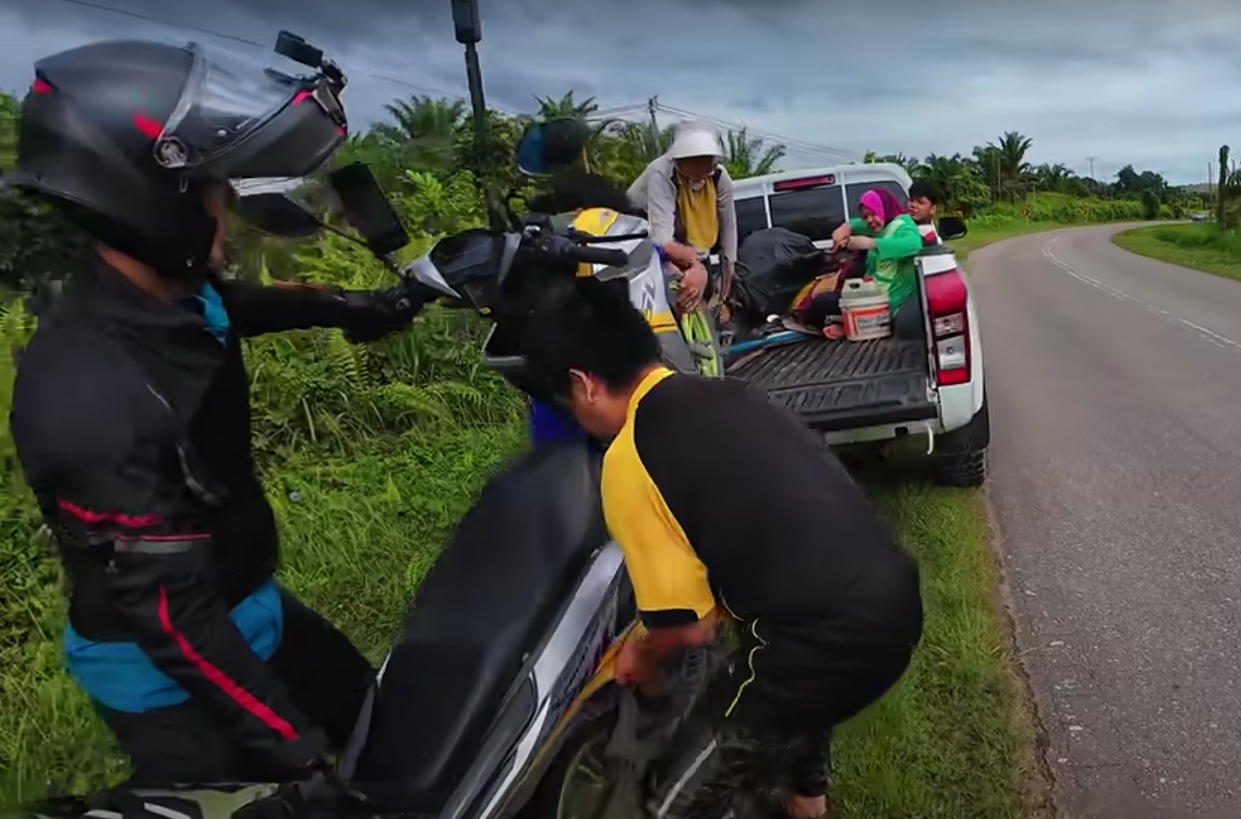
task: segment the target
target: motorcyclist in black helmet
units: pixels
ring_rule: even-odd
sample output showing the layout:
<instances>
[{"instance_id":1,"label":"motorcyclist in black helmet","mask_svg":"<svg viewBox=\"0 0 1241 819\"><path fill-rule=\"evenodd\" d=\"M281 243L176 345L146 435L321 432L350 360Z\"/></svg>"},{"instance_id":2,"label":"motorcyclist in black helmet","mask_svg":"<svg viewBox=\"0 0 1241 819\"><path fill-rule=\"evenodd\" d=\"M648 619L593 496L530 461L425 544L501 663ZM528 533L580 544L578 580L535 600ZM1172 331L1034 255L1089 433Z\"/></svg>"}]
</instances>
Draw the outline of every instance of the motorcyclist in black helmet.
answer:
<instances>
[{"instance_id":1,"label":"motorcyclist in black helmet","mask_svg":"<svg viewBox=\"0 0 1241 819\"><path fill-rule=\"evenodd\" d=\"M318 168L344 140L347 122L339 98L344 76L334 71L296 78L268 70L235 68L195 46L109 41L68 50L36 62L34 84L21 106L17 169L4 180L57 206L94 239L97 251L87 269L74 271L63 294L43 317L20 362L11 415L11 430L24 472L59 547L69 589L68 665L131 760L137 783L276 780L299 777L347 739L375 672L343 634L276 585L277 528L251 453L248 384L239 339L293 328L342 327L355 339L369 339L406 327L422 302L400 287L365 294L303 287L265 287L217 277L234 192L228 180L251 177L301 177Z\"/></svg>"}]
</instances>

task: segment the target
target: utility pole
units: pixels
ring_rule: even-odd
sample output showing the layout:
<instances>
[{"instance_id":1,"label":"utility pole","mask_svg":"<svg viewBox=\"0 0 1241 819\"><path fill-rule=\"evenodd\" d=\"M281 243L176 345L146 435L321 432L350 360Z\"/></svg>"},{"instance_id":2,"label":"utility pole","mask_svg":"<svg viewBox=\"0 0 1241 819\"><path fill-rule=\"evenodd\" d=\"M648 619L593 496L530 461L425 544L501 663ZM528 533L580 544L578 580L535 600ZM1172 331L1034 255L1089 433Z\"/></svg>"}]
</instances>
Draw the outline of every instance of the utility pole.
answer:
<instances>
[{"instance_id":1,"label":"utility pole","mask_svg":"<svg viewBox=\"0 0 1241 819\"><path fill-rule=\"evenodd\" d=\"M650 137L653 156L660 154L660 131L657 117L658 105L658 96L653 96L648 99L647 106L649 118L650 130Z\"/></svg>"},{"instance_id":2,"label":"utility pole","mask_svg":"<svg viewBox=\"0 0 1241 819\"><path fill-rule=\"evenodd\" d=\"M464 46L467 81L472 111L474 163L480 164L485 162L485 150L488 143L488 120L477 45L481 40L481 21L477 0L452 0L452 14L457 41ZM490 187L484 184L484 197L491 227L495 229L506 229L507 224L502 211ZM481 168L475 168L477 174Z\"/></svg>"},{"instance_id":3,"label":"utility pole","mask_svg":"<svg viewBox=\"0 0 1241 819\"><path fill-rule=\"evenodd\" d=\"M1090 171L1089 171L1091 179L1097 181L1095 175L1095 160L1098 158L1095 156L1088 156L1086 158L1089 164Z\"/></svg>"}]
</instances>

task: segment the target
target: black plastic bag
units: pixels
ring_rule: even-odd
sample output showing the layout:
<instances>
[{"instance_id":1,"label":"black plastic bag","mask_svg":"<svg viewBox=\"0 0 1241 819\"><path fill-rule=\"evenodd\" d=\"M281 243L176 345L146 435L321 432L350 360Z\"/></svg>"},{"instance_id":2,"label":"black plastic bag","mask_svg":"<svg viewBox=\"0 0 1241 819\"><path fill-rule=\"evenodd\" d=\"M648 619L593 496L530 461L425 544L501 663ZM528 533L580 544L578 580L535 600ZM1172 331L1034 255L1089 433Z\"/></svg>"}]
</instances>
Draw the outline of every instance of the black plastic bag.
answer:
<instances>
[{"instance_id":1,"label":"black plastic bag","mask_svg":"<svg viewBox=\"0 0 1241 819\"><path fill-rule=\"evenodd\" d=\"M824 271L827 253L816 248L810 238L784 228L770 228L750 233L739 248L735 287L740 308L753 319L761 322L770 314L784 315L788 313L798 292L813 279Z\"/></svg>"}]
</instances>

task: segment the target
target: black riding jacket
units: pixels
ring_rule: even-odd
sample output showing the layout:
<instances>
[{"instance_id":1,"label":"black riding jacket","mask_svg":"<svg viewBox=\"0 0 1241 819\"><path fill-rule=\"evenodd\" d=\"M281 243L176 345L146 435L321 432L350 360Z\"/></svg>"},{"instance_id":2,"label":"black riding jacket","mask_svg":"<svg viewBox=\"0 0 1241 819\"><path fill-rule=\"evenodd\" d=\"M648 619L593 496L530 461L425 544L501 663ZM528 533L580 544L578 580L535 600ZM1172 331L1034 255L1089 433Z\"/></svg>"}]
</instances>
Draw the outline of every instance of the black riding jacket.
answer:
<instances>
[{"instance_id":1,"label":"black riding jacket","mask_svg":"<svg viewBox=\"0 0 1241 819\"><path fill-rule=\"evenodd\" d=\"M215 282L231 321L224 345L209 334L203 315L146 294L113 269L101 264L72 284L44 317L20 359L11 415L11 430L24 472L59 546L69 587L69 623L91 641L135 641L158 667L197 700L212 708L242 743L276 763L298 765L316 758L325 743L321 732L301 715L229 618L230 610L272 577L278 563L278 528L257 476L251 451L248 382L240 342L241 337L314 326L353 327L386 322L389 330L406 323L376 298L301 287L266 287L237 282Z\"/></svg>"}]
</instances>

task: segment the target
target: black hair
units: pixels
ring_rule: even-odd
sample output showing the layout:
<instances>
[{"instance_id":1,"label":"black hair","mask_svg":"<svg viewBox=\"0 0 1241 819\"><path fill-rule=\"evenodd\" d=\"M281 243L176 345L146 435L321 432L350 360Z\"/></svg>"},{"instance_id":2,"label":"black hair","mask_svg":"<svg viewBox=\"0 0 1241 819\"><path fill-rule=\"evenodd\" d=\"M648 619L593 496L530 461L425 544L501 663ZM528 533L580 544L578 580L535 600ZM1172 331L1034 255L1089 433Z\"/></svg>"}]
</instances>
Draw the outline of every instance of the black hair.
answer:
<instances>
[{"instance_id":1,"label":"black hair","mask_svg":"<svg viewBox=\"0 0 1241 819\"><path fill-rule=\"evenodd\" d=\"M527 204L534 213L555 214L596 207L605 208L628 214L631 210L627 193L611 180L603 176L573 169L559 174L549 179L545 193L531 199Z\"/></svg>"},{"instance_id":2,"label":"black hair","mask_svg":"<svg viewBox=\"0 0 1241 819\"><path fill-rule=\"evenodd\" d=\"M603 282L592 277L577 279L549 293L535 309L526 324L521 347L530 375L547 397L562 397L568 394L571 370L579 370L599 378L611 391L630 387L644 371L661 362L661 345L646 319L631 303L625 279Z\"/></svg>"},{"instance_id":3,"label":"black hair","mask_svg":"<svg viewBox=\"0 0 1241 819\"><path fill-rule=\"evenodd\" d=\"M941 189L933 183L925 181L916 181L911 184L908 194L908 199L923 198L928 200L934 205L938 206L943 204L944 198Z\"/></svg>"}]
</instances>

